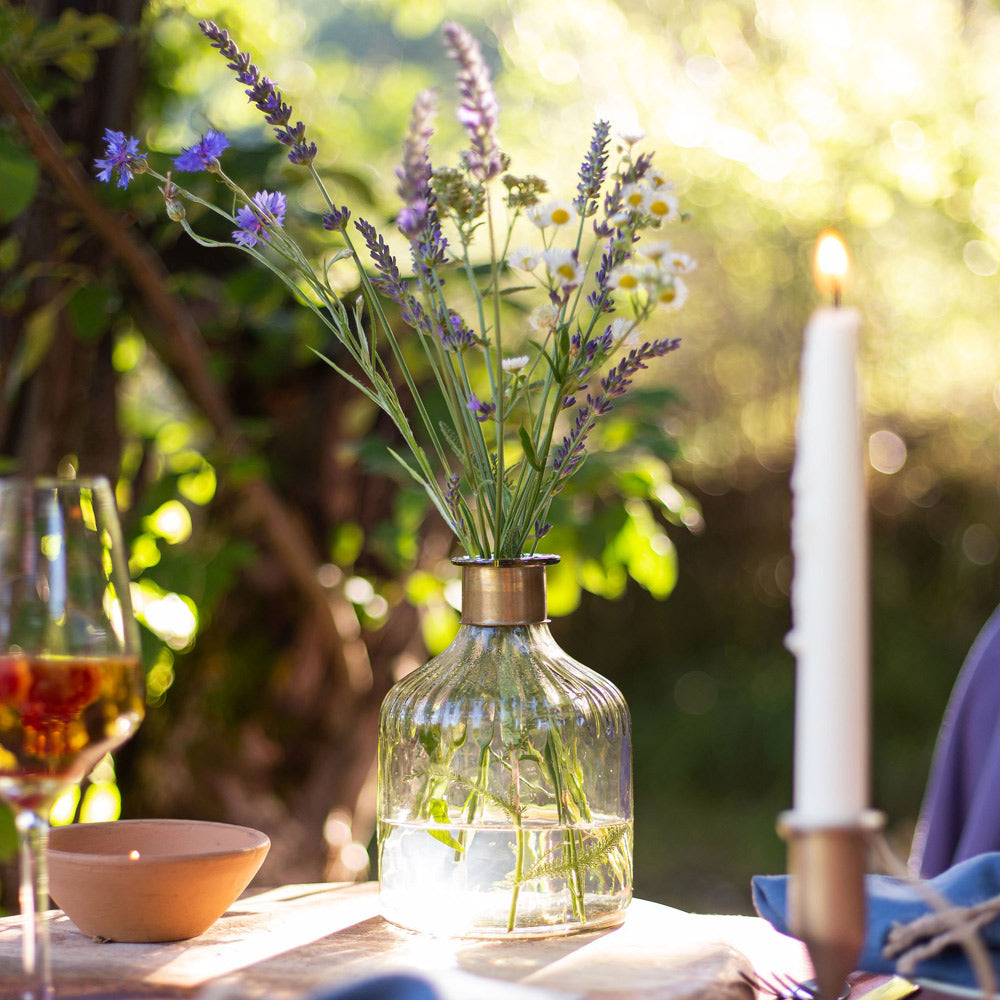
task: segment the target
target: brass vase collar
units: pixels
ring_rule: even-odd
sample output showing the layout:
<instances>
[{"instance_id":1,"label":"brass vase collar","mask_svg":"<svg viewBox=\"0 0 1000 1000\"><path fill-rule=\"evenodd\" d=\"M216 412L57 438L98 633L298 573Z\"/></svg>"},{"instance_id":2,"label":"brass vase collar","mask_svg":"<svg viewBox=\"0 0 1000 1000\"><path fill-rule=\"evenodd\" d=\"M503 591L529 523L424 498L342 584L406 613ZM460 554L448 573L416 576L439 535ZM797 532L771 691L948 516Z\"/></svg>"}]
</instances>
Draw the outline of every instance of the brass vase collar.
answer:
<instances>
[{"instance_id":1,"label":"brass vase collar","mask_svg":"<svg viewBox=\"0 0 1000 1000\"><path fill-rule=\"evenodd\" d=\"M484 626L504 626L536 624L547 621L545 567L558 561L558 557L549 555L535 555L512 560L491 561L464 557L453 559L454 563L462 568L462 624Z\"/></svg>"}]
</instances>

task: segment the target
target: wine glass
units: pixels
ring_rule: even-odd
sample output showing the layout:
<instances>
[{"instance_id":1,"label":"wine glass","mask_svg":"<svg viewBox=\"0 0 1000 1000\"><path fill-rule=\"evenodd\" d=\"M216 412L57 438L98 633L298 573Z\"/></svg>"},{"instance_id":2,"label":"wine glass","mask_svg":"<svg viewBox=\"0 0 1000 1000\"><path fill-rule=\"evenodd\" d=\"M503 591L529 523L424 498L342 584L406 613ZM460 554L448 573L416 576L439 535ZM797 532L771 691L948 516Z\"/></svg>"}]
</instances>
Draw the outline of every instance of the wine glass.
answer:
<instances>
[{"instance_id":1,"label":"wine glass","mask_svg":"<svg viewBox=\"0 0 1000 1000\"><path fill-rule=\"evenodd\" d=\"M14 811L20 849L20 898L23 924L22 963L25 982L22 1000L43 1000L52 996L46 858L49 810L56 799L84 778L98 762L132 735L144 715L144 693L138 629L130 603L128 565L112 490L105 478L39 479L0 476L0 795Z\"/></svg>"}]
</instances>

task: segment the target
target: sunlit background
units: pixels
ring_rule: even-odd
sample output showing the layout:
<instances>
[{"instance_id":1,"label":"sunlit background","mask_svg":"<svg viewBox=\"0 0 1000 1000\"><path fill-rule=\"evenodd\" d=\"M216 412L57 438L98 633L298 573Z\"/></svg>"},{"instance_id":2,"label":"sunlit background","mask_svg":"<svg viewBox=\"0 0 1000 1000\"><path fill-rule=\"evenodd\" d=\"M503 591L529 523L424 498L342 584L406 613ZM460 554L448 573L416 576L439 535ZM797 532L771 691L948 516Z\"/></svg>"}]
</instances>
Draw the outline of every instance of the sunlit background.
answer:
<instances>
[{"instance_id":1,"label":"sunlit background","mask_svg":"<svg viewBox=\"0 0 1000 1000\"><path fill-rule=\"evenodd\" d=\"M277 0L223 4L208 1L150 5L148 59L162 90L140 115L144 142L167 153L191 143L209 127L220 128L264 170L265 188L287 184L290 170L216 53L201 41L194 23L205 16L225 25L280 86L320 147L319 163L338 199L393 216L394 171L413 96L433 84L442 106L432 156L451 163L461 140L453 117L452 72L438 34L443 19L460 18L484 44L501 104L501 140L517 171L544 175L555 195L572 196L593 121L607 117L618 130L642 131L691 216L674 242L699 260L688 305L658 331L684 340L656 377L678 395L656 418L679 447L671 479L651 470L651 501L632 500L630 521L655 569L617 575L593 556L570 559L572 571L554 580L553 605L569 615L555 626L565 648L618 682L634 708L636 767L636 891L639 896L690 908L748 911L750 874L785 864L773 819L790 801L793 662L781 643L789 624L789 491L801 332L819 298L809 273L813 240L828 225L840 229L853 257L853 279L843 298L861 311L873 550L874 804L887 811L892 844L905 855L945 699L969 643L1000 597L998 572L1000 167L1000 10L994 3L932 0L708 0L669 4L602 0L482 0L474 9L459 0ZM214 594L205 575L182 572L194 544L206 545L218 481L205 431L146 347L139 330L120 328L115 355L129 426L136 438L151 443L165 483L132 537L133 598L142 621L159 640L148 663L151 713L170 704L174 683L196 650ZM456 594L413 564L389 581L355 563L367 539L349 517L334 531L321 582L344 592L361 628L377 631L402 593L424 604L423 636L436 649L454 627ZM308 339L283 310L281 291L245 277L217 305L257 331L272 321L270 356ZM364 822L335 809L323 829L349 872L372 876ZM393 549L404 568L421 509L397 507ZM171 800L146 789L136 800L148 808ZM118 499L129 505L127 475Z\"/></svg>"}]
</instances>

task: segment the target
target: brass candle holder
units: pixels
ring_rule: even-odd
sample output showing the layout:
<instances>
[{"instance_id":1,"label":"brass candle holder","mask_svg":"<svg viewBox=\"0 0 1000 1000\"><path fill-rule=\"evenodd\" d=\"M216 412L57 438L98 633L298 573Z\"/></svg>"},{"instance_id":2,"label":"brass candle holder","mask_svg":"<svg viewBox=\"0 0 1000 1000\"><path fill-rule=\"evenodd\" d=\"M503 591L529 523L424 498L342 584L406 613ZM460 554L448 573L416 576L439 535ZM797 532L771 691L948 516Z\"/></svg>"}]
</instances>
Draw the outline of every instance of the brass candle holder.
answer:
<instances>
[{"instance_id":1,"label":"brass candle holder","mask_svg":"<svg viewBox=\"0 0 1000 1000\"><path fill-rule=\"evenodd\" d=\"M836 998L850 973L854 970L864 942L866 929L866 908L864 884L870 840L884 827L884 814L874 810L866 810L855 821L828 825L803 821L793 810L779 815L778 831L788 845L788 865L789 881L787 902L789 931L806 944L813 966L821 1000Z\"/></svg>"}]
</instances>

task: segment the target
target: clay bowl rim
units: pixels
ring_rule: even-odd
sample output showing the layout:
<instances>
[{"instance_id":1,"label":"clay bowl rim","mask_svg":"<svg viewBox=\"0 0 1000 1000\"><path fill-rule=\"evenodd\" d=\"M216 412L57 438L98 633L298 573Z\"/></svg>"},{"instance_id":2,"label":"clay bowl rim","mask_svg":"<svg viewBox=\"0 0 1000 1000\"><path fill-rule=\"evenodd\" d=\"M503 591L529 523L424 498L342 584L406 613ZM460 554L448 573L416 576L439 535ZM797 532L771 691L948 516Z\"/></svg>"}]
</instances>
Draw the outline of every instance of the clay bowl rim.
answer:
<instances>
[{"instance_id":1,"label":"clay bowl rim","mask_svg":"<svg viewBox=\"0 0 1000 1000\"><path fill-rule=\"evenodd\" d=\"M68 863L116 867L126 863L132 871L141 866L175 865L180 862L254 854L271 846L270 838L262 832L253 828L224 822L180 819L133 819L84 823L75 823L54 828L50 831L47 852ZM132 849L140 851L138 859L122 853L123 847L118 846L113 849L96 851L75 846L77 834L85 839L99 835L101 831L113 829L117 832L142 829L152 835L158 827L176 828L185 827L206 831L213 829L250 836L249 842L225 846L178 848L146 854L141 844ZM53 842L66 839L71 843L59 846Z\"/></svg>"}]
</instances>

